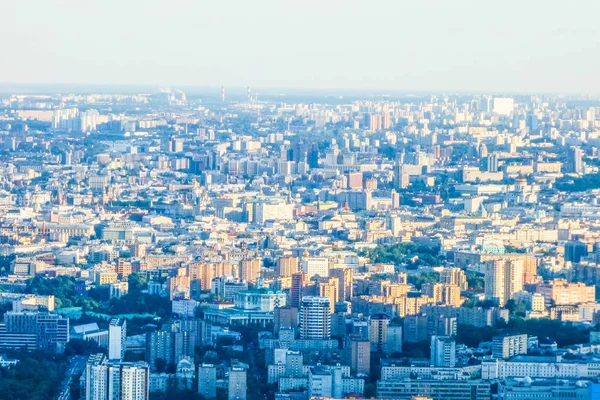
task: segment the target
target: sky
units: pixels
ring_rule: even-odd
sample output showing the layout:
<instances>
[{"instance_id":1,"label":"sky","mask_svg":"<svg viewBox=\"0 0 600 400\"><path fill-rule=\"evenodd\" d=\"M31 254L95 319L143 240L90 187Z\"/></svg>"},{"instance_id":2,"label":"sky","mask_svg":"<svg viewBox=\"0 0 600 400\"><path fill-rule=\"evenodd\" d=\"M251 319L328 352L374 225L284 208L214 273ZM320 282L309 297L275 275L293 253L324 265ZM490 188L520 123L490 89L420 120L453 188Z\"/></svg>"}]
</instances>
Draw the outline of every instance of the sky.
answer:
<instances>
[{"instance_id":1,"label":"sky","mask_svg":"<svg viewBox=\"0 0 600 400\"><path fill-rule=\"evenodd\" d=\"M600 94L600 25L597 21L600 10L600 1L592 0L278 0L0 0L0 83L17 83L186 86L204 86L401 91L503 93L579 93Z\"/></svg>"}]
</instances>

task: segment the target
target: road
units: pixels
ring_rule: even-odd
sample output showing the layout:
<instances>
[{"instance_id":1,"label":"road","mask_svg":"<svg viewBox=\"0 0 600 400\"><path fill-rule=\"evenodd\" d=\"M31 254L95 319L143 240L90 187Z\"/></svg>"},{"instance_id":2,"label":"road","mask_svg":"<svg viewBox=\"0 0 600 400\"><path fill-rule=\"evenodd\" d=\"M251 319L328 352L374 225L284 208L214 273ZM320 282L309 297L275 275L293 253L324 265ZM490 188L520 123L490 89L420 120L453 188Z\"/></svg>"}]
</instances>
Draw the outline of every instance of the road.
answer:
<instances>
[{"instance_id":1,"label":"road","mask_svg":"<svg viewBox=\"0 0 600 400\"><path fill-rule=\"evenodd\" d=\"M83 372L88 357L82 356L73 356L70 360L68 370L64 379L61 386L62 390L59 396L58 395L58 400L70 400L71 395L70 391L70 387L72 380L73 375L77 375Z\"/></svg>"}]
</instances>

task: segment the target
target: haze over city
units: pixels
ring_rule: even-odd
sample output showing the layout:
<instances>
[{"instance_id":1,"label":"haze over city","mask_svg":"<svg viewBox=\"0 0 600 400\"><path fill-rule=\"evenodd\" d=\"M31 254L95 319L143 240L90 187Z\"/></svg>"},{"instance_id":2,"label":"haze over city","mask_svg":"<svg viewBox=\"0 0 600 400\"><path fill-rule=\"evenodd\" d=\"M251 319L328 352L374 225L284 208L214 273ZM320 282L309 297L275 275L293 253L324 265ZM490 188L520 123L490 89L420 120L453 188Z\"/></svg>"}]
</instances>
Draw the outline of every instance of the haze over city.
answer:
<instances>
[{"instance_id":1,"label":"haze over city","mask_svg":"<svg viewBox=\"0 0 600 400\"><path fill-rule=\"evenodd\" d=\"M176 0L32 1L0 0L0 400L600 400L600 65L598 1L427 1L204 1Z\"/></svg>"},{"instance_id":2,"label":"haze over city","mask_svg":"<svg viewBox=\"0 0 600 400\"><path fill-rule=\"evenodd\" d=\"M72 0L52 1L8 1L0 3L2 48L7 57L0 67L0 81L5 83L166 85L289 88L518 93L600 93L597 72L600 68L599 29L596 18L600 11L600 3L593 1L484 1L317 1L172 1L166 7L164 1L118 1L84 2Z\"/></svg>"}]
</instances>

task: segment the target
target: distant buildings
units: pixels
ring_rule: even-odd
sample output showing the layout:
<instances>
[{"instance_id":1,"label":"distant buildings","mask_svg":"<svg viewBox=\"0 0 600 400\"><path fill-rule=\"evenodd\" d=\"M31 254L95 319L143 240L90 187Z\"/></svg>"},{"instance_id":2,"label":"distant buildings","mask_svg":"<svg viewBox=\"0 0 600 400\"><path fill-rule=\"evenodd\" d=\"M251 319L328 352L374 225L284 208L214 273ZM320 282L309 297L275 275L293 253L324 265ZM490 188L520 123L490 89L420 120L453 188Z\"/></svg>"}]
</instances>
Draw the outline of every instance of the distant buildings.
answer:
<instances>
[{"instance_id":1,"label":"distant buildings","mask_svg":"<svg viewBox=\"0 0 600 400\"><path fill-rule=\"evenodd\" d=\"M304 296L301 301L299 316L300 339L329 339L331 326L330 303L330 298L313 296Z\"/></svg>"},{"instance_id":2,"label":"distant buildings","mask_svg":"<svg viewBox=\"0 0 600 400\"><path fill-rule=\"evenodd\" d=\"M501 259L497 260L491 260L486 263L485 288L485 298L496 301L501 307L511 298L512 294L523 290L523 264L521 260L508 260Z\"/></svg>"},{"instance_id":3,"label":"distant buildings","mask_svg":"<svg viewBox=\"0 0 600 400\"><path fill-rule=\"evenodd\" d=\"M149 400L149 369L147 364L143 362L132 363L126 362L110 361L102 354L89 356L83 377L85 398L87 400L126 399Z\"/></svg>"},{"instance_id":4,"label":"distant buildings","mask_svg":"<svg viewBox=\"0 0 600 400\"><path fill-rule=\"evenodd\" d=\"M228 400L246 400L247 384L247 366L241 364L237 364L228 369Z\"/></svg>"},{"instance_id":5,"label":"distant buildings","mask_svg":"<svg viewBox=\"0 0 600 400\"><path fill-rule=\"evenodd\" d=\"M456 350L455 339L449 336L439 336L433 335L431 338L431 364L436 367L454 367L456 363Z\"/></svg>"},{"instance_id":6,"label":"distant buildings","mask_svg":"<svg viewBox=\"0 0 600 400\"><path fill-rule=\"evenodd\" d=\"M123 319L114 318L109 321L108 336L108 359L111 361L120 361L124 359L125 348L126 334L126 321Z\"/></svg>"},{"instance_id":7,"label":"distant buildings","mask_svg":"<svg viewBox=\"0 0 600 400\"><path fill-rule=\"evenodd\" d=\"M4 323L0 324L0 349L20 349L33 350L37 349L54 353L59 353L63 351L70 338L69 319L60 315L43 312L20 312L10 311L5 313L4 318Z\"/></svg>"},{"instance_id":8,"label":"distant buildings","mask_svg":"<svg viewBox=\"0 0 600 400\"><path fill-rule=\"evenodd\" d=\"M511 335L497 336L493 338L492 347L492 354L494 358L506 359L518 355L527 354L528 343L526 334L519 335Z\"/></svg>"}]
</instances>

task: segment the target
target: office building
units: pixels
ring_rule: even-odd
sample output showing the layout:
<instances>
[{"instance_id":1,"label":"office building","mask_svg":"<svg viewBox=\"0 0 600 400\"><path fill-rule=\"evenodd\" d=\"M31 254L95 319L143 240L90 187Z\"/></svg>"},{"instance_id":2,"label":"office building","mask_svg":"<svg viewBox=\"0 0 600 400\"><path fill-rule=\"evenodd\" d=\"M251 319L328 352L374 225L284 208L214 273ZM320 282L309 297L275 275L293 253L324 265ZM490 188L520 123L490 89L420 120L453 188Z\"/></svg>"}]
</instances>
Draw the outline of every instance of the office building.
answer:
<instances>
[{"instance_id":1,"label":"office building","mask_svg":"<svg viewBox=\"0 0 600 400\"><path fill-rule=\"evenodd\" d=\"M303 296L303 290L305 285L308 281L308 277L306 273L302 272L297 272L292 274L292 279L290 291L290 306L300 309L300 303Z\"/></svg>"},{"instance_id":2,"label":"office building","mask_svg":"<svg viewBox=\"0 0 600 400\"><path fill-rule=\"evenodd\" d=\"M20 349L33 350L37 349L42 351L54 353L61 353L70 339L70 334L69 319L60 315L44 312L20 311L22 312L9 311L4 314L4 323L0 325L0 349Z\"/></svg>"},{"instance_id":3,"label":"office building","mask_svg":"<svg viewBox=\"0 0 600 400\"><path fill-rule=\"evenodd\" d=\"M564 244L564 257L565 261L571 261L569 262L579 263L582 257L588 256L588 248L586 244L582 242L578 241L570 241Z\"/></svg>"}]
</instances>

